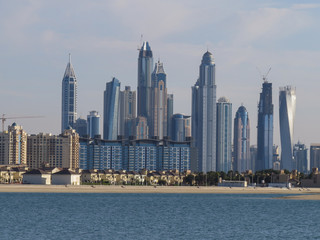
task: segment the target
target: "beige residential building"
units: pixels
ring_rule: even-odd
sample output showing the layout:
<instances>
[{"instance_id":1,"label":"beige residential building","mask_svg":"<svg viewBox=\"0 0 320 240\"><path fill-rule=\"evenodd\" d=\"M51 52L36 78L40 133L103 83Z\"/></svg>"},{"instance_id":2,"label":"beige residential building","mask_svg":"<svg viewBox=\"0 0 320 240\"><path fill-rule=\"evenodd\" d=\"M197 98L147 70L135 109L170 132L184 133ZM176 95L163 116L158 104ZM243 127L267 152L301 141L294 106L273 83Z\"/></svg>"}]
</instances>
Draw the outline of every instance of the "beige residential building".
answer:
<instances>
[{"instance_id":1,"label":"beige residential building","mask_svg":"<svg viewBox=\"0 0 320 240\"><path fill-rule=\"evenodd\" d=\"M51 167L66 168L75 169L79 167L79 135L73 129L65 130L63 134L58 136L49 134L40 133L36 135L32 135L28 136L27 155L27 163L28 167L33 169L37 169L45 165Z\"/></svg>"},{"instance_id":2,"label":"beige residential building","mask_svg":"<svg viewBox=\"0 0 320 240\"><path fill-rule=\"evenodd\" d=\"M0 165L11 165L26 164L27 150L27 133L23 130L22 126L18 126L15 122L10 126L8 126L8 131L0 132Z\"/></svg>"}]
</instances>

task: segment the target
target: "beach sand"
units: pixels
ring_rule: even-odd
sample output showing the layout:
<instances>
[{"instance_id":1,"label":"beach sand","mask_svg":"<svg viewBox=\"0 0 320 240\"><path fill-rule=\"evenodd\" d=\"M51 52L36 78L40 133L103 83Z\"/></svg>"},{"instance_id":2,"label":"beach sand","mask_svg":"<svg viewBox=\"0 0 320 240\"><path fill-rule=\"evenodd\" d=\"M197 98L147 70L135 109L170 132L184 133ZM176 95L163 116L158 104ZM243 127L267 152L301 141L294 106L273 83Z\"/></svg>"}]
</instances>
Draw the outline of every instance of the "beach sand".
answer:
<instances>
[{"instance_id":1,"label":"beach sand","mask_svg":"<svg viewBox=\"0 0 320 240\"><path fill-rule=\"evenodd\" d=\"M49 185L15 184L0 184L0 192L23 192L63 193L203 193L226 194L289 194L290 196L281 197L281 199L293 199L320 200L320 188L295 188L289 189L285 188L251 187L244 188L240 187L207 187L203 186L199 187L191 186L148 186L108 185L82 185L78 186L66 185Z\"/></svg>"}]
</instances>

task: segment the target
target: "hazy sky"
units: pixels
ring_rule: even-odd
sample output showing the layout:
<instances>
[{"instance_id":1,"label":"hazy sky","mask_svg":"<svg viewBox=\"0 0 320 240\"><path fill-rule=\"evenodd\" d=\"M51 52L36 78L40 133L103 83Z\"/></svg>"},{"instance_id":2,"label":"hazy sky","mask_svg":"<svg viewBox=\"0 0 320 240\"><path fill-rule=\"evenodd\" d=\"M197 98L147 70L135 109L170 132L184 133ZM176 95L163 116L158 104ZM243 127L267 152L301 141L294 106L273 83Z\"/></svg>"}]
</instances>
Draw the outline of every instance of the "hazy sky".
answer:
<instances>
[{"instance_id":1,"label":"hazy sky","mask_svg":"<svg viewBox=\"0 0 320 240\"><path fill-rule=\"evenodd\" d=\"M14 120L20 125L29 133L48 132L59 134L61 119L61 82L68 60L68 54L72 53L72 61L78 81L78 115L85 118L90 110L96 110L103 114L103 93L106 83L114 76L120 80L122 90L126 84L136 89L137 83L137 59L141 33L144 41L149 41L154 57L154 62L160 58L167 74L168 93L174 93L174 112L191 114L191 87L197 79L202 55L208 49L213 53L216 65L217 97L226 96L233 103L233 118L241 102L248 109L251 125L251 143L256 145L257 105L262 85L261 76L257 68L264 74L271 67L268 78L273 84L273 92L275 136L274 143L280 144L278 110L279 86L292 85L296 87L297 103L295 126L295 141L300 140L308 145L312 142L320 142L319 106L320 72L320 30L320 1L288 1L210 0L193 1L185 0L164 0L160 1L146 0L89 1L81 0L68 1L16 0L10 1L0 0L0 114L5 113L8 117L13 116L42 115L46 118ZM6 125L11 124L13 120L7 120Z\"/></svg>"}]
</instances>

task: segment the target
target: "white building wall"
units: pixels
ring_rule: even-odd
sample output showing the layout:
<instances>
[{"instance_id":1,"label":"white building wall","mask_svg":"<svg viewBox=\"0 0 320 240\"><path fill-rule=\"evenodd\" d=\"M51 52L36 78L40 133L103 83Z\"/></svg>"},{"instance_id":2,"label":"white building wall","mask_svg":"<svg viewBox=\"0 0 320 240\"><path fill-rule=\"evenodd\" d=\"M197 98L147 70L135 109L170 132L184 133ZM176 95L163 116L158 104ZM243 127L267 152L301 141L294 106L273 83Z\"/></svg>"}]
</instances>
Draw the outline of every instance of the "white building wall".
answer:
<instances>
[{"instance_id":1,"label":"white building wall","mask_svg":"<svg viewBox=\"0 0 320 240\"><path fill-rule=\"evenodd\" d=\"M41 174L43 175L37 174L24 174L23 177L23 183L26 184L33 184L50 185L51 183L51 174Z\"/></svg>"}]
</instances>

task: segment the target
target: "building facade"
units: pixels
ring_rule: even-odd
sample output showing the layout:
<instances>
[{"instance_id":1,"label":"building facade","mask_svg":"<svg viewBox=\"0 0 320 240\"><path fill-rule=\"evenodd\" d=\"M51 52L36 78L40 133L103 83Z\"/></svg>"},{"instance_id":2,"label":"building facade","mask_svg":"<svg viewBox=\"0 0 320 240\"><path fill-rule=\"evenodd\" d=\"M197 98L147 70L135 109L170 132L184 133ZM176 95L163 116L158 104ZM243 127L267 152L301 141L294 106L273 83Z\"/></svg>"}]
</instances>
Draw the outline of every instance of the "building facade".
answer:
<instances>
[{"instance_id":1,"label":"building facade","mask_svg":"<svg viewBox=\"0 0 320 240\"><path fill-rule=\"evenodd\" d=\"M151 78L153 63L153 55L150 47L148 42L144 42L139 52L138 65L138 76L137 93L138 97L137 104L137 115L144 117L147 119L148 126L152 125L151 124L152 102L152 83Z\"/></svg>"},{"instance_id":2,"label":"building facade","mask_svg":"<svg viewBox=\"0 0 320 240\"><path fill-rule=\"evenodd\" d=\"M295 89L290 86L281 87L279 93L279 118L280 126L281 148L281 169L286 169L290 171L296 169L293 163L293 141L294 125L296 105L296 94Z\"/></svg>"},{"instance_id":3,"label":"building facade","mask_svg":"<svg viewBox=\"0 0 320 240\"><path fill-rule=\"evenodd\" d=\"M80 153L79 162L81 169L93 169L102 170L106 169L123 170L123 158L124 160L123 151L123 142L116 140L105 140L97 138L90 139L80 138Z\"/></svg>"},{"instance_id":4,"label":"building facade","mask_svg":"<svg viewBox=\"0 0 320 240\"><path fill-rule=\"evenodd\" d=\"M173 115L173 94L167 94L167 129L168 133L167 131L167 136L170 136L171 132L171 118Z\"/></svg>"},{"instance_id":5,"label":"building facade","mask_svg":"<svg viewBox=\"0 0 320 240\"><path fill-rule=\"evenodd\" d=\"M234 161L233 170L237 171L240 173L244 172L247 170L253 170L253 167L251 163L250 156L250 124L248 112L244 106L240 106L237 111L235 115L234 124L234 139L233 143L234 153Z\"/></svg>"},{"instance_id":6,"label":"building facade","mask_svg":"<svg viewBox=\"0 0 320 240\"><path fill-rule=\"evenodd\" d=\"M272 169L273 165L273 115L272 92L272 83L267 82L264 78L264 82L262 86L262 91L260 94L260 98L258 106L258 115L257 138L257 159L255 168L257 170Z\"/></svg>"},{"instance_id":7,"label":"building facade","mask_svg":"<svg viewBox=\"0 0 320 240\"><path fill-rule=\"evenodd\" d=\"M191 143L190 138L183 142L176 142L168 140L143 139L141 140L127 140L121 139L114 141L95 139L88 139L80 138L80 157L79 159L81 168L88 170L93 169L104 170L108 169L119 170L135 171L137 172L144 169L157 171L164 170L177 170L180 172L190 169L191 148L190 147Z\"/></svg>"},{"instance_id":8,"label":"building facade","mask_svg":"<svg viewBox=\"0 0 320 240\"><path fill-rule=\"evenodd\" d=\"M134 121L136 117L136 91L132 91L130 87L131 86L125 86L125 90L124 91L120 91L120 108L119 129L119 135L126 137L124 138L129 138L130 136L134 136Z\"/></svg>"},{"instance_id":9,"label":"building facade","mask_svg":"<svg viewBox=\"0 0 320 240\"><path fill-rule=\"evenodd\" d=\"M74 128L79 135L79 136L84 137L86 137L88 133L87 132L88 128L87 124L87 120L82 118L78 118L75 123L74 126Z\"/></svg>"},{"instance_id":10,"label":"building facade","mask_svg":"<svg viewBox=\"0 0 320 240\"><path fill-rule=\"evenodd\" d=\"M314 168L316 168L320 169L320 144L318 143L314 143L310 145L310 170Z\"/></svg>"},{"instance_id":11,"label":"building facade","mask_svg":"<svg viewBox=\"0 0 320 240\"><path fill-rule=\"evenodd\" d=\"M167 95L166 78L166 74L164 70L163 64L159 60L155 65L154 70L152 74L152 101L151 110L152 118L150 128L150 136L157 137L162 140L165 135L166 137L168 132L167 129Z\"/></svg>"},{"instance_id":12,"label":"building facade","mask_svg":"<svg viewBox=\"0 0 320 240\"><path fill-rule=\"evenodd\" d=\"M191 117L186 115L177 113L178 114L174 114L171 118L171 132L170 136L171 140L179 142L187 141L186 140L187 137L191 137Z\"/></svg>"},{"instance_id":13,"label":"building facade","mask_svg":"<svg viewBox=\"0 0 320 240\"><path fill-rule=\"evenodd\" d=\"M217 143L216 152L217 155L216 160L217 165L216 167L216 171L222 171L227 172L232 170L232 139L231 141L232 135L232 104L229 100L224 97L220 97L217 103L217 136L216 145Z\"/></svg>"},{"instance_id":14,"label":"building facade","mask_svg":"<svg viewBox=\"0 0 320 240\"><path fill-rule=\"evenodd\" d=\"M59 135L55 135L40 133L36 135L32 135L28 136L27 153L27 166L32 169L36 169L40 168L45 165L52 167L77 169L79 166L79 136L74 129L69 129L64 131L64 133Z\"/></svg>"},{"instance_id":15,"label":"building facade","mask_svg":"<svg viewBox=\"0 0 320 240\"><path fill-rule=\"evenodd\" d=\"M61 132L62 132L70 127L74 128L74 124L76 120L77 116L77 82L75 74L73 67L71 63L71 58L69 54L69 61L66 68L63 78L62 83L62 103L61 124Z\"/></svg>"},{"instance_id":16,"label":"building facade","mask_svg":"<svg viewBox=\"0 0 320 240\"><path fill-rule=\"evenodd\" d=\"M197 150L197 171L205 172L216 171L216 93L215 70L215 65L213 55L208 51L203 55L200 67L200 76L196 83L192 88L192 137L194 141L194 145Z\"/></svg>"},{"instance_id":17,"label":"building facade","mask_svg":"<svg viewBox=\"0 0 320 240\"><path fill-rule=\"evenodd\" d=\"M293 146L293 154L294 162L293 160L294 166L293 164L293 169L295 169L299 172L302 172L306 174L310 172L310 163L308 157L308 150L305 145L299 142Z\"/></svg>"},{"instance_id":18,"label":"building facade","mask_svg":"<svg viewBox=\"0 0 320 240\"><path fill-rule=\"evenodd\" d=\"M96 135L100 135L99 124L100 126L100 116L97 111L90 111L90 113L91 114L87 115L87 134L90 138L94 138Z\"/></svg>"},{"instance_id":19,"label":"building facade","mask_svg":"<svg viewBox=\"0 0 320 240\"><path fill-rule=\"evenodd\" d=\"M148 121L147 123L147 118L142 116L138 116L135 120L134 129L134 135L137 140L142 139L148 139L149 137L148 132L149 134Z\"/></svg>"},{"instance_id":20,"label":"building facade","mask_svg":"<svg viewBox=\"0 0 320 240\"><path fill-rule=\"evenodd\" d=\"M119 105L120 83L118 79L114 78L113 77L112 81L107 83L106 85L106 89L104 92L104 109L103 130L103 138L106 140L117 140L118 135Z\"/></svg>"},{"instance_id":21,"label":"building facade","mask_svg":"<svg viewBox=\"0 0 320 240\"><path fill-rule=\"evenodd\" d=\"M18 165L22 164L22 165L26 164L27 160L27 133L23 130L22 126L18 126L15 122L10 126L8 126L8 131L0 132L0 165Z\"/></svg>"}]
</instances>

